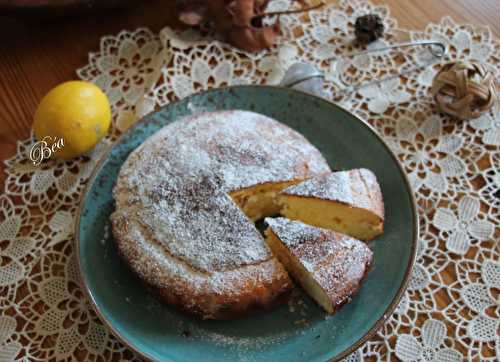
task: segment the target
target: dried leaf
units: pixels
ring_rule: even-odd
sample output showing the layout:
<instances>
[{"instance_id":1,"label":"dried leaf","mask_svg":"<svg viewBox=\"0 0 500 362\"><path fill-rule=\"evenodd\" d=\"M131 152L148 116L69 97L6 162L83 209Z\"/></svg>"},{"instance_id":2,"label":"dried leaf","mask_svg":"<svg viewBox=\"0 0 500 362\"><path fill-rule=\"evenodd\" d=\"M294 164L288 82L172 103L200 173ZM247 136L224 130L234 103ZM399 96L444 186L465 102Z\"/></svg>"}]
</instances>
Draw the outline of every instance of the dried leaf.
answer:
<instances>
[{"instance_id":1,"label":"dried leaf","mask_svg":"<svg viewBox=\"0 0 500 362\"><path fill-rule=\"evenodd\" d=\"M180 21L191 26L198 26L202 27L207 23L212 23L216 31L220 33L231 44L237 47L250 52L254 52L271 47L276 38L281 33L278 19L275 24L267 26L262 26L262 18L267 15L265 10L270 0L192 0L187 3L182 10L179 16ZM305 8L305 0L295 0L304 6L304 10L297 11L305 11L310 10ZM280 15L273 13L273 15Z\"/></svg>"}]
</instances>

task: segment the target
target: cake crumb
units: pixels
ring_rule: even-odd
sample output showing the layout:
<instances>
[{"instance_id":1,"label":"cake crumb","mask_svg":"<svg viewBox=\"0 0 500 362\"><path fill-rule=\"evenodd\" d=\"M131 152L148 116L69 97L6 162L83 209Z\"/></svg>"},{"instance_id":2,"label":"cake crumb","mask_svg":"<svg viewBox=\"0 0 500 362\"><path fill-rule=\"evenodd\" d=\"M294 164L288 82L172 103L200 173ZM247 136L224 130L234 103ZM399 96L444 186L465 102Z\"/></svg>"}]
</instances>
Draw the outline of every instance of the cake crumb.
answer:
<instances>
[{"instance_id":1,"label":"cake crumb","mask_svg":"<svg viewBox=\"0 0 500 362\"><path fill-rule=\"evenodd\" d=\"M107 240L109 239L110 233L110 228L109 223L106 223L104 227L102 239L101 237L100 242L103 245L105 245Z\"/></svg>"},{"instance_id":2,"label":"cake crumb","mask_svg":"<svg viewBox=\"0 0 500 362\"><path fill-rule=\"evenodd\" d=\"M297 325L305 327L311 326L310 325L309 321L305 318L295 321L294 322L295 325Z\"/></svg>"}]
</instances>

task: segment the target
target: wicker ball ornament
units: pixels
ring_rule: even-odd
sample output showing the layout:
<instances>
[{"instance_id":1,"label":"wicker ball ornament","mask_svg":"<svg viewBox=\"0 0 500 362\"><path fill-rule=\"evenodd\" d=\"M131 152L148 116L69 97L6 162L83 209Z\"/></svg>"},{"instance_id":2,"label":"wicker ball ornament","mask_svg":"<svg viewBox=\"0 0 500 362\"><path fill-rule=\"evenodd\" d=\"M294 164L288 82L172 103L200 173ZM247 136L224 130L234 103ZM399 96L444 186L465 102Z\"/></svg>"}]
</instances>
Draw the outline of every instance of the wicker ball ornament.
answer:
<instances>
[{"instance_id":1,"label":"wicker ball ornament","mask_svg":"<svg viewBox=\"0 0 500 362\"><path fill-rule=\"evenodd\" d=\"M467 119L476 118L494 106L497 97L496 92L494 74L477 61L469 61L467 62L452 62L444 65L434 78L431 90L439 111L455 116L461 119Z\"/></svg>"}]
</instances>

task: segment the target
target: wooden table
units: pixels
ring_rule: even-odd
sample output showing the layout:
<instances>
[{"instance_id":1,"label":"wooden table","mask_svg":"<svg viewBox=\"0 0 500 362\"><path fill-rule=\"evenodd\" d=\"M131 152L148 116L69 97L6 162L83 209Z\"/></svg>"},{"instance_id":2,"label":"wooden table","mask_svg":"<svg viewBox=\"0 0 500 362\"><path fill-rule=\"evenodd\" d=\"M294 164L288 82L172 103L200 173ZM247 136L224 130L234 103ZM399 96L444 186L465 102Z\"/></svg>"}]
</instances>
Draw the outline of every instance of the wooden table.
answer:
<instances>
[{"instance_id":1,"label":"wooden table","mask_svg":"<svg viewBox=\"0 0 500 362\"><path fill-rule=\"evenodd\" d=\"M95 14L91 16L68 18L41 22L23 19L0 18L0 157L2 161L16 153L16 140L26 138L30 132L33 114L39 101L49 89L61 82L76 78L75 70L87 63L87 54L91 51L98 51L101 37L108 34L115 34L124 29L132 30L138 27L148 27L155 32L167 25L175 26L175 15L173 9L174 0L143 0L133 6L109 12ZM500 0L421 0L417 2L412 0L372 0L376 3L387 3L393 16L397 19L401 27L411 29L422 29L428 22L438 22L443 16L450 15L458 22L489 25L495 36L500 37ZM0 185L2 189L5 176L3 162L0 166Z\"/></svg>"},{"instance_id":2,"label":"wooden table","mask_svg":"<svg viewBox=\"0 0 500 362\"><path fill-rule=\"evenodd\" d=\"M40 22L18 19L0 18L0 159L3 160L15 153L16 140L26 138L29 134L32 122L32 117L38 103L45 93L60 82L76 78L75 70L87 63L87 54L91 51L98 51L101 37L108 34L115 34L124 29L132 30L138 27L146 27L156 31L167 25L175 25L175 17L173 9L174 0L142 0L136 5L115 11L110 11L80 18L69 18ZM393 15L398 21L401 27L412 29L422 29L428 22L438 22L443 16L450 15L457 21L489 25L496 37L500 37L500 0L421 0L417 2L412 0L375 0L374 3L387 3ZM3 163L0 167L0 185L4 185Z\"/></svg>"}]
</instances>

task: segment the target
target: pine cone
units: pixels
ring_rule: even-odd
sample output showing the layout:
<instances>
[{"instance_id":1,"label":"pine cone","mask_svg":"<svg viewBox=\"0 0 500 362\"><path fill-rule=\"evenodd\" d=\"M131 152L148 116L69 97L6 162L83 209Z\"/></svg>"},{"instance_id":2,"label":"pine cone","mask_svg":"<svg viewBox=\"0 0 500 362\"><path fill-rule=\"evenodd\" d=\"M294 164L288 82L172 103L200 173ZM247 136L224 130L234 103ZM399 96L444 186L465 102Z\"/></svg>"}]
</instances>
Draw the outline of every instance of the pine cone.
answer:
<instances>
[{"instance_id":1,"label":"pine cone","mask_svg":"<svg viewBox=\"0 0 500 362\"><path fill-rule=\"evenodd\" d=\"M384 25L381 18L375 14L369 14L357 18L355 22L355 34L357 41L361 44L367 44L372 42L376 40L382 36L384 32Z\"/></svg>"}]
</instances>

